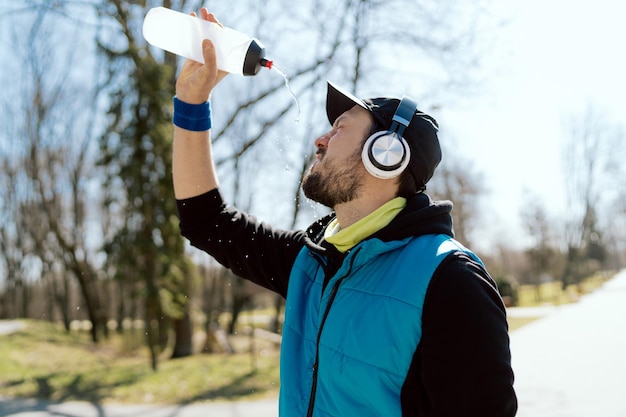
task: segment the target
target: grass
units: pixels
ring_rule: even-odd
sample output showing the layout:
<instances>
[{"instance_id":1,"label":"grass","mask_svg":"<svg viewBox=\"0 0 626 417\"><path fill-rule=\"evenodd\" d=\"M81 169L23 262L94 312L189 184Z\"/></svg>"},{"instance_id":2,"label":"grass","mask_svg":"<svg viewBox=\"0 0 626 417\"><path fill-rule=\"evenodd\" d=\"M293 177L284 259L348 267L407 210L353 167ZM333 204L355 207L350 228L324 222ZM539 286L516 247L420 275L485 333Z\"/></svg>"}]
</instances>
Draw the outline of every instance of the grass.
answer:
<instances>
[{"instance_id":1,"label":"grass","mask_svg":"<svg viewBox=\"0 0 626 417\"><path fill-rule=\"evenodd\" d=\"M542 283L537 287L530 285L523 285L518 287L518 305L524 307L530 307L548 304L553 305L558 305L567 304L576 301L582 295L592 292L606 282L607 277L599 274L586 279L578 285L570 285L564 290L560 282L550 282Z\"/></svg>"},{"instance_id":2,"label":"grass","mask_svg":"<svg viewBox=\"0 0 626 417\"><path fill-rule=\"evenodd\" d=\"M24 330L4 337L0 346L0 392L7 397L33 397L59 401L82 400L94 403L140 403L181 404L214 400L252 399L278 395L278 351L274 348L264 348L261 341L254 342L258 348L253 357L250 353L198 355L180 359L160 361L158 372L153 372L150 367L147 352L139 351L131 352L119 350L121 345L117 335L96 347L83 332L66 333L49 322L28 321Z\"/></svg>"},{"instance_id":3,"label":"grass","mask_svg":"<svg viewBox=\"0 0 626 417\"><path fill-rule=\"evenodd\" d=\"M187 404L208 401L267 398L278 396L279 378L278 364L279 358L277 349L271 346L265 347L263 341L255 340L257 349L253 358L250 353L198 355L172 360L160 360L158 372L151 371L147 352L142 349L129 351L128 336L113 335L109 340L96 346L91 342L87 333L83 331L74 331L68 334L58 327L48 322L36 321L25 321L26 328L16 333L2 337L0 345L0 392L2 396L45 399L57 402L72 401L86 401L96 404L116 403L139 404ZM514 330L532 320L527 318L509 318L510 329ZM243 347L248 337L241 337L237 342Z\"/></svg>"},{"instance_id":4,"label":"grass","mask_svg":"<svg viewBox=\"0 0 626 417\"><path fill-rule=\"evenodd\" d=\"M110 403L183 404L220 400L254 399L277 396L279 384L279 351L270 343L256 338L253 355L248 350L248 336L233 337L232 343L238 346L238 351L247 353L199 355L173 360L160 360L158 372L151 371L147 350L143 347L141 330L120 335L113 332L110 339L94 346L85 330L67 333L53 323L38 321L25 321L26 328L16 333L1 337L0 350L0 392L3 396L47 399L54 401L82 400L98 404ZM539 289L540 299L536 300L534 287L522 287L518 288L520 306L535 306L545 304L561 304L575 301L580 294L592 291L603 283L606 279L596 278L587 281L574 291L570 288L563 292L558 284L550 283L542 284ZM537 319L537 317L509 317L509 330L513 331ZM245 313L241 322L248 321Z\"/></svg>"},{"instance_id":5,"label":"grass","mask_svg":"<svg viewBox=\"0 0 626 417\"><path fill-rule=\"evenodd\" d=\"M509 332L515 331L516 330L526 325L539 319L541 317L507 317L507 319L509 326Z\"/></svg>"},{"instance_id":6,"label":"grass","mask_svg":"<svg viewBox=\"0 0 626 417\"><path fill-rule=\"evenodd\" d=\"M607 277L599 274L586 279L578 285L570 285L563 290L561 282L550 282L542 283L538 286L530 285L522 285L517 288L518 303L516 307L535 307L549 305L562 305L576 302L583 295L594 291L607 281ZM541 317L514 317L508 316L509 327L509 331L514 331L540 318Z\"/></svg>"}]
</instances>

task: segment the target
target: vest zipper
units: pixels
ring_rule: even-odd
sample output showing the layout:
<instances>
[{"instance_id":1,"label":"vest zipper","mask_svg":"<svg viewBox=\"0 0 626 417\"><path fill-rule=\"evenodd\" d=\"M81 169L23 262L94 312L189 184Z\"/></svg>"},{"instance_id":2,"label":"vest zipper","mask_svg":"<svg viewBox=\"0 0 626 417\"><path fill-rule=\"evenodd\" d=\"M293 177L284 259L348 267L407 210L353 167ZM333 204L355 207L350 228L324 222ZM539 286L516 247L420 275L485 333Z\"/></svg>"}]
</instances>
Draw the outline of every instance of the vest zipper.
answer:
<instances>
[{"instance_id":1,"label":"vest zipper","mask_svg":"<svg viewBox=\"0 0 626 417\"><path fill-rule=\"evenodd\" d=\"M319 362L319 345L323 328L331 307L333 303L341 283L351 272L356 256L360 250L360 248L358 248L350 260L350 265L347 273L336 281L331 290L328 303L327 304L317 333L316 344L316 354L315 361L313 365L312 385L308 409L307 413L307 417L312 417L313 413L317 385Z\"/></svg>"}]
</instances>

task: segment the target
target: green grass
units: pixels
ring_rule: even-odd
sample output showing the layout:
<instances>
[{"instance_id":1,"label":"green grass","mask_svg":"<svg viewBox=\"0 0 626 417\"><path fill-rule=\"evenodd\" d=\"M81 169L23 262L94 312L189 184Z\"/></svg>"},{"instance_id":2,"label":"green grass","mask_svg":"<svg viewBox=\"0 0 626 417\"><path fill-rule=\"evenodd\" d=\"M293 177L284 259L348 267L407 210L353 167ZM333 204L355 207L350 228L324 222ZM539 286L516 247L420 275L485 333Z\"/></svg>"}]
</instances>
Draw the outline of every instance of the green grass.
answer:
<instances>
[{"instance_id":1,"label":"green grass","mask_svg":"<svg viewBox=\"0 0 626 417\"><path fill-rule=\"evenodd\" d=\"M577 301L580 296L592 292L606 282L607 277L600 275L596 275L586 279L578 285L570 285L565 289L562 288L561 282L551 282L541 283L537 288L532 285L522 285L518 287L518 306L525 307L530 307L548 304L553 305L559 305L566 304Z\"/></svg>"},{"instance_id":2,"label":"green grass","mask_svg":"<svg viewBox=\"0 0 626 417\"><path fill-rule=\"evenodd\" d=\"M123 335L112 333L109 339L97 345L92 344L86 331L73 331L69 334L53 323L38 321L25 321L26 329L10 335L0 336L0 393L4 396L48 399L55 401L81 400L99 404L108 403L180 404L217 400L254 399L277 396L279 384L279 353L277 347L256 338L254 354L249 353L247 336L234 337L232 342L242 354L201 354L174 360L160 359L158 372L151 371L147 350L143 346L141 331L130 331ZM520 306L532 306L544 304L561 304L574 301L579 294L592 291L603 283L603 279L586 280L579 288L562 291L559 284L549 283L540 285L540 299L536 300L533 287L519 287ZM513 331L537 319L530 317L509 317L509 330ZM244 314L242 323L248 318Z\"/></svg>"},{"instance_id":3,"label":"green grass","mask_svg":"<svg viewBox=\"0 0 626 417\"><path fill-rule=\"evenodd\" d=\"M257 349L253 357L250 353L198 355L174 360L160 360L157 373L151 370L145 348L131 349L139 343L128 335L122 336L114 334L106 341L94 346L86 332L74 331L68 334L60 328L48 322L36 321L25 321L26 328L16 333L1 337L0 350L0 391L3 396L46 399L54 401L67 401L78 400L101 404L107 403L182 404L216 400L254 399L277 396L279 384L278 362L279 356L276 348L259 340L254 341ZM511 331L534 319L525 318L508 318ZM247 336L234 340L241 352L246 350Z\"/></svg>"},{"instance_id":4,"label":"green grass","mask_svg":"<svg viewBox=\"0 0 626 417\"><path fill-rule=\"evenodd\" d=\"M119 347L123 345L117 335L97 346L90 342L86 334L78 332L68 334L48 322L27 321L27 327L22 331L3 337L0 346L0 392L6 397L34 397L58 401L83 400L95 403L145 403L176 404L214 400L249 399L276 396L278 389L278 351L273 348L264 348L261 341L256 342L258 349L253 358L251 353L199 355L173 360L160 360L158 372L151 371L147 353L142 351L128 352Z\"/></svg>"},{"instance_id":5,"label":"green grass","mask_svg":"<svg viewBox=\"0 0 626 417\"><path fill-rule=\"evenodd\" d=\"M522 285L517 288L518 302L517 307L535 307L545 305L561 305L576 302L581 296L592 292L606 282L607 276L599 274L586 279L578 285L570 285L563 290L561 282L550 282L542 283L537 287L530 285ZM540 317L509 317L508 316L509 331L514 331L540 318Z\"/></svg>"},{"instance_id":6,"label":"green grass","mask_svg":"<svg viewBox=\"0 0 626 417\"><path fill-rule=\"evenodd\" d=\"M509 332L511 332L520 328L530 323L539 319L539 317L508 317L507 319L509 326Z\"/></svg>"}]
</instances>

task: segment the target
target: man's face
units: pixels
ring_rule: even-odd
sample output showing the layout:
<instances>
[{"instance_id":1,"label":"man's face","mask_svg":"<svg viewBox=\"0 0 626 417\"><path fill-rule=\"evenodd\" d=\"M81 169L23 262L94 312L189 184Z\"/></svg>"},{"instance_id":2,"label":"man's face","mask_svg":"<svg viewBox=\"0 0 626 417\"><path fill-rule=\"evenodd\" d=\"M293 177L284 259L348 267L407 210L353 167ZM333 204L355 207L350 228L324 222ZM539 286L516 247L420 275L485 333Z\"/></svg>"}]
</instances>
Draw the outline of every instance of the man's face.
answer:
<instances>
[{"instance_id":1,"label":"man's face","mask_svg":"<svg viewBox=\"0 0 626 417\"><path fill-rule=\"evenodd\" d=\"M357 197L363 186L363 178L366 172L361 160L362 145L371 128L373 121L370 113L358 106L354 107L337 118L331 130L324 135L316 139L315 144L317 148L317 158L302 182L302 188L305 196L328 207L333 208L338 204L351 201Z\"/></svg>"}]
</instances>

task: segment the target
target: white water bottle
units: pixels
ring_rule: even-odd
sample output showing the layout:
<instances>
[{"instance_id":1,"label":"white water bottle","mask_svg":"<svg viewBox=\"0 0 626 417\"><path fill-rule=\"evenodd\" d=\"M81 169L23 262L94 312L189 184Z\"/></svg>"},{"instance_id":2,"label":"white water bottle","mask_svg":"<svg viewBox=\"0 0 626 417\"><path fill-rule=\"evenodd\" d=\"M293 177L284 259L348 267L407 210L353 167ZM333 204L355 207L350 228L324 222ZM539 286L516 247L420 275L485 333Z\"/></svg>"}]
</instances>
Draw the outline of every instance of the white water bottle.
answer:
<instances>
[{"instance_id":1,"label":"white water bottle","mask_svg":"<svg viewBox=\"0 0 626 417\"><path fill-rule=\"evenodd\" d=\"M162 7L157 7L150 9L144 20L143 27L143 35L147 42L156 47L183 57L199 62L204 64L204 58L202 52L202 40L207 39L212 41L216 49L217 65L219 69L231 73L242 75L256 75L261 67L271 68L273 62L264 58L265 50L262 44L257 40L232 29L186 14Z\"/></svg>"}]
</instances>

